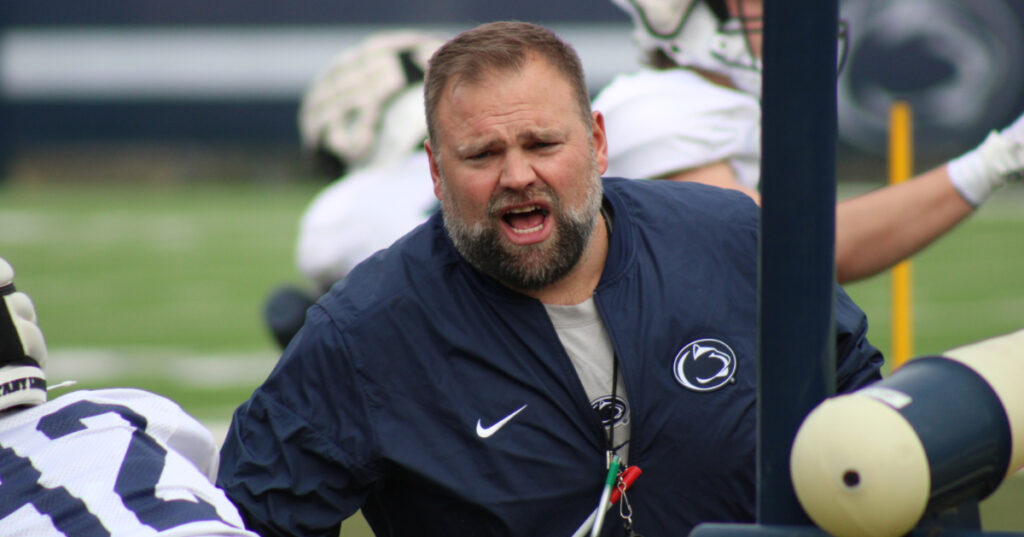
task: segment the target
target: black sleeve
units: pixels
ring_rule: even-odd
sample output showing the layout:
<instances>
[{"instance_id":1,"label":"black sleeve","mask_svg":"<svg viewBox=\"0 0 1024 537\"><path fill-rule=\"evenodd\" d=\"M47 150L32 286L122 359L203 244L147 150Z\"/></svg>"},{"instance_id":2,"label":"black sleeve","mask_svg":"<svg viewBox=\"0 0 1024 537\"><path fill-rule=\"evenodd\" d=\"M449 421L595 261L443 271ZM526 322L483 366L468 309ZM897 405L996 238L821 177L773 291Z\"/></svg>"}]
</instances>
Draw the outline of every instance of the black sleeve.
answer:
<instances>
[{"instance_id":1,"label":"black sleeve","mask_svg":"<svg viewBox=\"0 0 1024 537\"><path fill-rule=\"evenodd\" d=\"M840 286L836 285L836 305L835 309L836 319L836 393L851 392L882 378L880 369L884 361L882 353L867 340L868 321L866 315L852 300Z\"/></svg>"},{"instance_id":2,"label":"black sleeve","mask_svg":"<svg viewBox=\"0 0 1024 537\"><path fill-rule=\"evenodd\" d=\"M288 348L270 376L235 413L221 452L217 483L239 510L247 526L263 536L337 537L341 522L361 507L377 475L372 469L376 445L365 403L340 337L325 318L320 327L307 325ZM311 313L311 317L326 317L321 312Z\"/></svg>"}]
</instances>

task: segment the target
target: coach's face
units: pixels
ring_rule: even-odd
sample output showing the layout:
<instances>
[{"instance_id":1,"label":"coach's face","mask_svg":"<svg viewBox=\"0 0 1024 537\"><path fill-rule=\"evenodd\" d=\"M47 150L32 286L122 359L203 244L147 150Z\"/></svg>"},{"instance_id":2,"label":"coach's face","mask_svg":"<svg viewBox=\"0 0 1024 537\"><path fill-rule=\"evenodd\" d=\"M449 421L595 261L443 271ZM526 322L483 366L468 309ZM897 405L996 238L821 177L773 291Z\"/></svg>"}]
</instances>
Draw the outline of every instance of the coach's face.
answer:
<instances>
[{"instance_id":1,"label":"coach's face","mask_svg":"<svg viewBox=\"0 0 1024 537\"><path fill-rule=\"evenodd\" d=\"M494 71L475 82L453 80L445 89L438 104L435 146L428 143L435 194L441 202L445 225L459 251L470 263L511 287L523 290L539 290L557 281L570 272L588 246L602 198L600 176L607 167L607 151L601 114L580 111L568 80L545 60L532 55L521 71ZM583 119L593 122L590 133Z\"/></svg>"}]
</instances>

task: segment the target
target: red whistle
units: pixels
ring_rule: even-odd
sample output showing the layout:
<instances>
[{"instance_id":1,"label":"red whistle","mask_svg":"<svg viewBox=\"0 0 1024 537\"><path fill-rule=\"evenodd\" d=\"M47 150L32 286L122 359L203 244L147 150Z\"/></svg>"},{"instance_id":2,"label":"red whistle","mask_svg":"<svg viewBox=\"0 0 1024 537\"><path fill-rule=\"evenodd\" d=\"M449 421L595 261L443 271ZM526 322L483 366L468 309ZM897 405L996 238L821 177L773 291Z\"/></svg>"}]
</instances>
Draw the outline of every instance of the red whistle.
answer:
<instances>
[{"instance_id":1,"label":"red whistle","mask_svg":"<svg viewBox=\"0 0 1024 537\"><path fill-rule=\"evenodd\" d=\"M615 487L609 497L609 503L614 504L619 500L622 490L628 490L639 476L642 474L642 470L637 466L629 466L620 474L619 479L621 485Z\"/></svg>"}]
</instances>

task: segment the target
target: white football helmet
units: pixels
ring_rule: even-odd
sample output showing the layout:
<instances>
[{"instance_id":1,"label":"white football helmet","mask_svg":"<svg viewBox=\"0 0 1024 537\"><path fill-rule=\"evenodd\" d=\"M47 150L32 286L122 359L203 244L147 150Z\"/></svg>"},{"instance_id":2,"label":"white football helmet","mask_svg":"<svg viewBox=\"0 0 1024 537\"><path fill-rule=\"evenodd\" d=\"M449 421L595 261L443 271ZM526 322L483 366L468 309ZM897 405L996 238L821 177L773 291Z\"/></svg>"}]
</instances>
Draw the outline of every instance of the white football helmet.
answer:
<instances>
[{"instance_id":1,"label":"white football helmet","mask_svg":"<svg viewBox=\"0 0 1024 537\"><path fill-rule=\"evenodd\" d=\"M611 0L630 15L634 24L634 39L642 51L661 50L679 66L698 68L727 76L738 89L759 97L761 93L761 60L752 51L742 25L755 19L741 19L730 16L723 0Z\"/></svg>"},{"instance_id":2,"label":"white football helmet","mask_svg":"<svg viewBox=\"0 0 1024 537\"><path fill-rule=\"evenodd\" d=\"M45 342L41 331L38 327L35 310L31 300L27 295L16 290L13 284L14 271L10 264L0 257L0 411L17 406L28 405L37 405L45 402L47 397L46 377L44 370L47 354Z\"/></svg>"},{"instance_id":3,"label":"white football helmet","mask_svg":"<svg viewBox=\"0 0 1024 537\"><path fill-rule=\"evenodd\" d=\"M314 80L302 99L298 118L301 142L305 150L338 159L340 171L351 171L362 167L392 162L420 148L427 135L422 93L422 82L429 58L444 41L441 37L412 31L390 31L375 34L354 49L343 51Z\"/></svg>"}]
</instances>

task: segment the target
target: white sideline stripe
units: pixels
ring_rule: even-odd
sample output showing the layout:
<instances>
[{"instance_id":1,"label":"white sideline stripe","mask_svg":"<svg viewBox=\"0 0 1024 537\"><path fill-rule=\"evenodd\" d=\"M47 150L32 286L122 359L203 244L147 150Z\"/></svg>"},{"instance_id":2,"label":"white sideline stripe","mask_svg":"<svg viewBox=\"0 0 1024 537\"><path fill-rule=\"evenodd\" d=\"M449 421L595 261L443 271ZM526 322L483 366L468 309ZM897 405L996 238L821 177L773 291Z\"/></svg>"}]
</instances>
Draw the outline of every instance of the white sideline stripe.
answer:
<instances>
[{"instance_id":1,"label":"white sideline stripe","mask_svg":"<svg viewBox=\"0 0 1024 537\"><path fill-rule=\"evenodd\" d=\"M0 93L14 100L48 98L214 98L218 99L297 98L312 79L339 51L357 44L372 33L399 27L383 25L225 27L77 27L54 29L13 27L0 34ZM639 64L631 38L631 24L625 21L618 23L565 23L551 27L578 50L591 87L603 87L618 73L636 70ZM467 28L462 25L402 25L451 36Z\"/></svg>"},{"instance_id":2,"label":"white sideline stripe","mask_svg":"<svg viewBox=\"0 0 1024 537\"><path fill-rule=\"evenodd\" d=\"M255 387L265 379L277 361L279 354L274 352L210 354L199 354L160 348L129 348L125 349L50 349L47 358L47 375L49 383L54 385L65 380L90 381L104 381L113 375L124 376L157 377L189 385L210 388L238 386ZM196 416L212 433L219 449L223 442L230 424L232 407L217 413L217 418ZM68 390L58 390L57 395L63 394Z\"/></svg>"},{"instance_id":3,"label":"white sideline stripe","mask_svg":"<svg viewBox=\"0 0 1024 537\"><path fill-rule=\"evenodd\" d=\"M116 376L142 376L157 377L190 385L211 388L237 386L255 386L264 380L278 359L278 354L273 352L218 354L199 354L163 349L131 348L123 349L50 349L47 361L47 375L50 382L55 384L64 380L99 381Z\"/></svg>"},{"instance_id":4,"label":"white sideline stripe","mask_svg":"<svg viewBox=\"0 0 1024 537\"><path fill-rule=\"evenodd\" d=\"M154 214L139 218L122 214L91 215L83 220L78 218L75 229L68 229L68 216L41 209L14 209L0 214L0 229L17 229L18 233L3 238L3 244L32 244L41 240L53 241L59 240L75 244L113 245L132 238L149 238L160 244L168 243L168 250L177 251L193 246L205 229L203 220L183 218L181 214ZM232 226L232 222L217 225ZM129 218L132 225L124 225Z\"/></svg>"}]
</instances>

